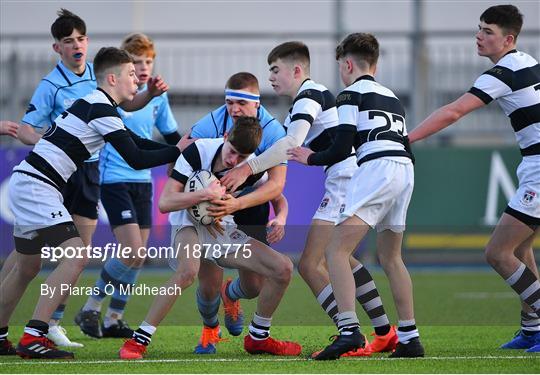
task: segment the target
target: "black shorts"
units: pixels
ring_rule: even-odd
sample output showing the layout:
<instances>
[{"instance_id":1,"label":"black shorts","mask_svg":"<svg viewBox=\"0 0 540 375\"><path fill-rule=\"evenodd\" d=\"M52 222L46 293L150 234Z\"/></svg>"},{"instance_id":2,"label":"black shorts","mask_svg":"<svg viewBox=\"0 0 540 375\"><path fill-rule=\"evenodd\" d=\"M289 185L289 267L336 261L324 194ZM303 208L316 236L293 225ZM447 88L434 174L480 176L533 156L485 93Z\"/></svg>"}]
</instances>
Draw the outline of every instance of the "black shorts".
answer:
<instances>
[{"instance_id":1,"label":"black shorts","mask_svg":"<svg viewBox=\"0 0 540 375\"><path fill-rule=\"evenodd\" d=\"M98 219L98 206L100 186L99 185L99 161L94 162L85 162L69 179L62 192L64 200L64 205L70 214L74 214L91 219Z\"/></svg>"},{"instance_id":2,"label":"black shorts","mask_svg":"<svg viewBox=\"0 0 540 375\"><path fill-rule=\"evenodd\" d=\"M111 227L132 223L137 223L142 228L150 228L152 223L152 204L153 192L152 183L126 183L113 183L101 185L101 201L107 213Z\"/></svg>"},{"instance_id":3,"label":"black shorts","mask_svg":"<svg viewBox=\"0 0 540 375\"><path fill-rule=\"evenodd\" d=\"M263 243L268 244L266 238L267 233L266 230L266 226L270 212L269 202L266 202L260 205L244 209L233 213L234 222L238 225L238 228L249 236ZM252 192L255 188L249 187L244 189L239 196L245 195Z\"/></svg>"}]
</instances>

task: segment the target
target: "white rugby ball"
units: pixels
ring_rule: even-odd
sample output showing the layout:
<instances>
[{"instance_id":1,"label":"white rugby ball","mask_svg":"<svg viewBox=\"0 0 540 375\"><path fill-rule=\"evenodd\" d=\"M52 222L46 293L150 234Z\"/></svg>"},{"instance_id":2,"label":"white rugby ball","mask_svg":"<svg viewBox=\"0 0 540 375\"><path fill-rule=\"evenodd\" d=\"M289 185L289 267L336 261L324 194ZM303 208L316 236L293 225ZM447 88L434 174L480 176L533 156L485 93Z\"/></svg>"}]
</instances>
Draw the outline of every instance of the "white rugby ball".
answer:
<instances>
[{"instance_id":1,"label":"white rugby ball","mask_svg":"<svg viewBox=\"0 0 540 375\"><path fill-rule=\"evenodd\" d=\"M204 189L211 183L218 178L214 174L207 170L199 170L192 173L192 175L188 178L183 192L195 192ZM203 201L189 208L188 207L188 212L194 221L204 225L208 225L212 223L213 217L208 214L207 208L211 205L209 201Z\"/></svg>"}]
</instances>

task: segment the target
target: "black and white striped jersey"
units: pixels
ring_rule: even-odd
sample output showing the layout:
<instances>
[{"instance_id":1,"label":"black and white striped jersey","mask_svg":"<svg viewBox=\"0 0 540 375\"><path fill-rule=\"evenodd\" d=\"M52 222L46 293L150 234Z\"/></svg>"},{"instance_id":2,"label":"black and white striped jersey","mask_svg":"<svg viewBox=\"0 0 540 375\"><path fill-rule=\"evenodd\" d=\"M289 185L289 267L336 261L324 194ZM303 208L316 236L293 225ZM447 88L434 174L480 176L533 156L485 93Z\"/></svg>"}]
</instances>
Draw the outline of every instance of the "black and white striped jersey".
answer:
<instances>
[{"instance_id":1,"label":"black and white striped jersey","mask_svg":"<svg viewBox=\"0 0 540 375\"><path fill-rule=\"evenodd\" d=\"M222 150L224 143L224 138L202 138L197 140L188 147L183 152L176 162L170 177L171 178L185 185L193 172L201 170L206 170L210 171L219 179L224 176L229 169L225 169L220 171L215 171L214 166ZM261 182L266 177L266 173L265 172L254 175L251 175L237 190L233 195L236 196L240 194L243 189ZM185 210L170 212L169 221L172 225L179 225L185 221L187 217ZM256 157L252 153L248 159Z\"/></svg>"},{"instance_id":2,"label":"black and white striped jersey","mask_svg":"<svg viewBox=\"0 0 540 375\"><path fill-rule=\"evenodd\" d=\"M495 99L505 113L510 119L519 146L523 156L540 155L540 65L534 58L525 53L513 50L500 59L495 66L481 75L475 82L469 93L473 94L487 104Z\"/></svg>"},{"instance_id":3,"label":"black and white striped jersey","mask_svg":"<svg viewBox=\"0 0 540 375\"><path fill-rule=\"evenodd\" d=\"M103 148L105 142L104 137L108 134L120 130L126 129L116 109L116 103L104 92L98 89L73 103L74 104L56 118L52 125L35 146L25 160L29 164L40 172L57 186L61 188L78 167L93 154ZM24 170L24 164L13 170Z\"/></svg>"},{"instance_id":4,"label":"black and white striped jersey","mask_svg":"<svg viewBox=\"0 0 540 375\"><path fill-rule=\"evenodd\" d=\"M396 160L408 162L406 158L413 159L410 151L405 121L405 111L400 101L391 90L376 82L372 76L364 75L359 78L338 95L336 102L341 126L354 128L356 132L354 143L358 164L380 157L396 157Z\"/></svg>"},{"instance_id":5,"label":"black and white striped jersey","mask_svg":"<svg viewBox=\"0 0 540 375\"><path fill-rule=\"evenodd\" d=\"M219 179L224 176L229 169L225 169L221 171L214 171L214 166L220 154L224 144L224 138L207 139L203 138L197 140L183 151L182 155L177 160L171 175L172 178L185 185L190 175L194 172L200 170L207 170L212 172ZM236 194L246 187L254 185L265 174L263 173L252 175L237 189ZM255 154L251 154L248 159L254 158Z\"/></svg>"},{"instance_id":6,"label":"black and white striped jersey","mask_svg":"<svg viewBox=\"0 0 540 375\"><path fill-rule=\"evenodd\" d=\"M306 120L311 125L303 145L316 152L327 149L332 143L332 129L339 125L338 115L334 96L326 87L307 78L302 84L298 91L288 115L284 122L284 127L288 128L289 124L299 119Z\"/></svg>"}]
</instances>

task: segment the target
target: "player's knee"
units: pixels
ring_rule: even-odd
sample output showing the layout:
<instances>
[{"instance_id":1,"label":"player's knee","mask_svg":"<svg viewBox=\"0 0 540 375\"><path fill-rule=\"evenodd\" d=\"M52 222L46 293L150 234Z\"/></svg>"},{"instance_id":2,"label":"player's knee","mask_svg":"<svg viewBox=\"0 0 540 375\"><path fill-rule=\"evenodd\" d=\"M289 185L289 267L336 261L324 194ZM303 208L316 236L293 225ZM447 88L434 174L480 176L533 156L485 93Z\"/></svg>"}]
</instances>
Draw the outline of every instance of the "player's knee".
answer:
<instances>
[{"instance_id":1,"label":"player's knee","mask_svg":"<svg viewBox=\"0 0 540 375\"><path fill-rule=\"evenodd\" d=\"M401 256L386 255L382 256L381 254L377 254L378 259L381 266L385 271L386 272L390 271L404 267L404 264L402 259Z\"/></svg>"},{"instance_id":2,"label":"player's knee","mask_svg":"<svg viewBox=\"0 0 540 375\"><path fill-rule=\"evenodd\" d=\"M69 259L70 265L69 263L70 268L74 270L80 274L85 268L88 264L90 259L87 257L83 257L81 258L77 258Z\"/></svg>"},{"instance_id":3,"label":"player's knee","mask_svg":"<svg viewBox=\"0 0 540 375\"><path fill-rule=\"evenodd\" d=\"M310 279L311 278L313 273L317 271L318 262L315 261L311 259L305 258L301 258L298 264L298 271L301 276L304 280Z\"/></svg>"},{"instance_id":4,"label":"player's knee","mask_svg":"<svg viewBox=\"0 0 540 375\"><path fill-rule=\"evenodd\" d=\"M181 272L177 273L176 277L174 279L175 284L181 287L181 288L185 288L193 284L197 275L197 270L190 268L188 269L182 270Z\"/></svg>"},{"instance_id":5,"label":"player's knee","mask_svg":"<svg viewBox=\"0 0 540 375\"><path fill-rule=\"evenodd\" d=\"M496 247L488 245L485 250L484 254L487 262L489 264L494 268L498 268L500 264L504 262L503 252L499 251Z\"/></svg>"},{"instance_id":6,"label":"player's knee","mask_svg":"<svg viewBox=\"0 0 540 375\"><path fill-rule=\"evenodd\" d=\"M41 262L29 262L29 263L24 266L25 267L21 267L18 265L16 266L18 271L17 274L24 280L32 280L37 276L41 269Z\"/></svg>"},{"instance_id":7,"label":"player's knee","mask_svg":"<svg viewBox=\"0 0 540 375\"><path fill-rule=\"evenodd\" d=\"M281 283L288 284L290 281L292 277L293 270L293 266L292 262L288 257L284 256L282 256L276 273L275 274L275 279Z\"/></svg>"}]
</instances>

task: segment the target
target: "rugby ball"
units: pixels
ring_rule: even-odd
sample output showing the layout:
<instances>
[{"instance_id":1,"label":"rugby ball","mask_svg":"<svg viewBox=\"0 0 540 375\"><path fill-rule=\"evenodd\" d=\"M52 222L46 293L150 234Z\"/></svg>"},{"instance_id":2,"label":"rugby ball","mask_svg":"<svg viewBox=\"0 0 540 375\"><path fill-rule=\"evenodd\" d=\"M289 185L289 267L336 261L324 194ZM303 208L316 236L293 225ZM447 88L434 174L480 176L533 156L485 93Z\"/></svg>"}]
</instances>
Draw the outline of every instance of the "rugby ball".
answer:
<instances>
[{"instance_id":1,"label":"rugby ball","mask_svg":"<svg viewBox=\"0 0 540 375\"><path fill-rule=\"evenodd\" d=\"M185 184L184 192L195 192L204 189L211 183L218 178L214 174L207 170L199 170L192 173ZM188 209L188 213L195 222L200 223L204 225L208 225L212 223L213 217L209 215L207 209L211 205L209 201L203 201L189 208Z\"/></svg>"}]
</instances>

